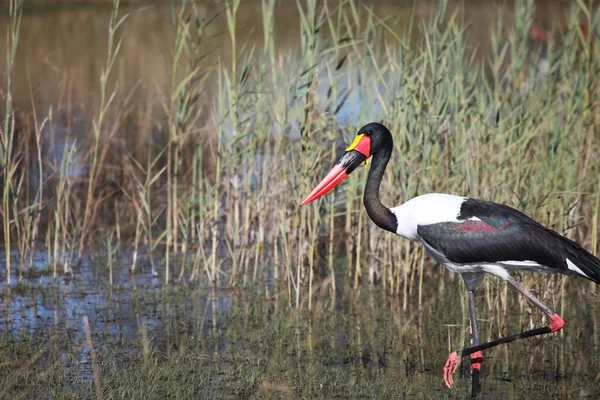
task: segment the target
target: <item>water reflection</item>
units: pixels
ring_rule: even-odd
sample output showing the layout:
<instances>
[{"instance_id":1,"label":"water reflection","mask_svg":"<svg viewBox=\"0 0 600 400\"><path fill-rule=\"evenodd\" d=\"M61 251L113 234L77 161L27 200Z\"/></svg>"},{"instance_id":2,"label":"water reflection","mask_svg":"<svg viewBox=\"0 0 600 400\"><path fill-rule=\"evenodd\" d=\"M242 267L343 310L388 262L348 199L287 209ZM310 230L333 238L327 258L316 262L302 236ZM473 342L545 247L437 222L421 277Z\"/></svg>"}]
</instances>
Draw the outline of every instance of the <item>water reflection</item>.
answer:
<instances>
[{"instance_id":1,"label":"water reflection","mask_svg":"<svg viewBox=\"0 0 600 400\"><path fill-rule=\"evenodd\" d=\"M109 5L79 4L76 6L29 6L24 14L21 27L20 47L17 56L13 81L13 98L19 110L30 110L34 105L40 116L45 116L51 107L55 113L64 113L64 126L59 128L67 136L89 128L92 112L97 109L99 80L106 58L106 35L111 11ZM121 51L113 79L118 80L117 105L127 97L141 109L131 118L139 123L144 112L153 112L153 123L160 123L163 118L161 105L170 89L172 54L175 39L171 6L161 2L141 2L121 7L122 14L129 13ZM489 50L489 30L501 14L504 22L510 24L513 17L511 7L502 2L467 2L451 2L449 16L455 10L463 16L469 33L468 38L479 55L485 55ZM361 4L360 16L366 19L369 11L374 17L383 21L399 35L405 35L414 11L413 26L421 26L438 10L434 2L414 2L369 1ZM212 1L197 2L200 13L207 19L221 12L214 24L209 25L200 46L208 54L202 65L208 68L231 65L231 42L225 29L224 3ZM276 3L274 33L278 53L298 54L300 41L299 15L296 2L283 0ZM261 1L243 1L240 6L236 28L239 49L257 46L256 54L261 54L264 40ZM554 1L537 2L536 16L537 24L548 27L565 23L568 4ZM8 22L7 13L0 15L0 30L6 32ZM0 44L0 54L4 54L6 44L4 40ZM338 4L328 4L332 13ZM1 64L0 71L3 77L5 65ZM420 33L414 31L416 41ZM327 30L323 30L323 35L328 36Z\"/></svg>"}]
</instances>

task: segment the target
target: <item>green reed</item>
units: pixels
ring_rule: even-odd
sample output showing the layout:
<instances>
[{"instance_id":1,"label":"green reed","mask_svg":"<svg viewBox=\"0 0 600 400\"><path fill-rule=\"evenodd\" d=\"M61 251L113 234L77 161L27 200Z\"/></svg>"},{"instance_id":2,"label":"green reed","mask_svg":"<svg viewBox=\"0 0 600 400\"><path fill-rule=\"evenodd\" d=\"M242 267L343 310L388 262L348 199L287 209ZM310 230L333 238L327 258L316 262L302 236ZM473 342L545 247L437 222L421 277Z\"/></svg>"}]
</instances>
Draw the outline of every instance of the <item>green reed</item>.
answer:
<instances>
[{"instance_id":1,"label":"green reed","mask_svg":"<svg viewBox=\"0 0 600 400\"><path fill-rule=\"evenodd\" d=\"M5 102L5 110L2 135L0 141L0 160L2 171L0 176L2 180L2 211L3 229L6 259L7 285L10 286L11 274L11 231L13 226L20 231L18 213L15 212L22 181L17 173L18 161L15 160L14 152L15 138L15 118L12 99L12 86L14 62L18 46L23 4L23 0L10 0L9 5L9 26L6 41L6 79Z\"/></svg>"}]
</instances>

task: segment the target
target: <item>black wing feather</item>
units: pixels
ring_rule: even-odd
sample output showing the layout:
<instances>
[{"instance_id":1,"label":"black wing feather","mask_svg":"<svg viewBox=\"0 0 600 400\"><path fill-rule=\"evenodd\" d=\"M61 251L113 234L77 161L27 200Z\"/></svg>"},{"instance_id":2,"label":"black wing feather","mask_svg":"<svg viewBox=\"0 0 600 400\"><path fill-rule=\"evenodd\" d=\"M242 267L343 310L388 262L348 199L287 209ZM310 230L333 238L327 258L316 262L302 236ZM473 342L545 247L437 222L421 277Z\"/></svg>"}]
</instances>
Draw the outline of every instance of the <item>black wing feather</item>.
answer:
<instances>
[{"instance_id":1,"label":"black wing feather","mask_svg":"<svg viewBox=\"0 0 600 400\"><path fill-rule=\"evenodd\" d=\"M580 245L545 227L526 215L510 207L486 201L467 199L462 205L458 218L459 222L445 222L428 225L419 225L417 231L420 237L431 247L440 252L452 262L460 264L491 263L506 261L533 261L567 275L581 275L567 268L567 258L581 270L590 280L600 283L600 260L585 250ZM480 221L469 220L476 216Z\"/></svg>"}]
</instances>

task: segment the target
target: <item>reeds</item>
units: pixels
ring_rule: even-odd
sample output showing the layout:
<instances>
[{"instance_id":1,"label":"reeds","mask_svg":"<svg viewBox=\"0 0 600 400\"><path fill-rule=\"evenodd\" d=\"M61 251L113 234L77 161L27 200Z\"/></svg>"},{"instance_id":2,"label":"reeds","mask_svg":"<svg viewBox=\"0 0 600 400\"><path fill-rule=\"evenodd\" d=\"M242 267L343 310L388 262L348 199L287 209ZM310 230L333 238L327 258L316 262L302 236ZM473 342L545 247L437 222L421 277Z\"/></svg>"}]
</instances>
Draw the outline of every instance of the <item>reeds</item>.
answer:
<instances>
[{"instance_id":1,"label":"reeds","mask_svg":"<svg viewBox=\"0 0 600 400\"><path fill-rule=\"evenodd\" d=\"M1 211L5 251L6 278L7 286L10 286L11 278L11 234L13 229L20 230L17 205L23 181L23 176L18 174L19 156L15 151L15 132L16 118L14 112L12 98L12 86L14 63L18 46L23 4L23 0L10 0L9 5L9 26L6 41L6 75L5 110L3 125L0 140L0 153L2 193L2 204Z\"/></svg>"},{"instance_id":2,"label":"reeds","mask_svg":"<svg viewBox=\"0 0 600 400\"><path fill-rule=\"evenodd\" d=\"M565 36L556 31L545 53L535 51L529 37L534 3L518 4L512 16L506 10L491 28L490 54L476 54L460 11L447 8L445 1L427 20L401 23L349 0L336 5L298 1L299 41L293 50L278 45L275 1L261 1L262 43L251 43L239 32L240 2L227 2L216 16L206 14L192 1L173 8L173 49L165 57L171 71L170 86L159 101L165 117L157 141L141 130L148 124L127 125L124 121L138 103L115 103L119 76L110 78L118 59L125 18L115 0L108 30L107 54L100 78L96 114L85 142L73 141L62 147L62 157L43 159L41 132L53 129L52 111L41 123L35 114L29 131L15 132L10 95L6 99L3 143L3 225L7 259L7 282L11 276L10 238L17 238L21 260L33 251L31 245L41 229L45 232L56 276L59 261L71 266L67 259L76 247L80 256L95 231L102 226L112 272L115 241L132 249L131 273L148 273L137 268L144 260L165 282L194 280L214 285L261 285L266 291L280 285L290 304L312 308L313 294L327 284L333 295L341 280L349 280L355 288L368 278L392 296L400 296L406 309L412 296L423 299L423 284L447 273L433 266L420 247L373 228L360 201L366 171L356 171L336 192L305 208L297 205L334 161L358 127L373 120L383 121L395 135L395 154L382 184L382 200L391 207L425 192L442 192L479 197L512 205L598 253L599 192L598 95L597 15L582 4L573 5ZM16 51L21 2L14 3L9 56ZM134 151L125 145L128 136L140 133L147 143ZM85 165L86 180L72 178L68 173L75 163ZM590 34L584 37L578 28L581 17L588 21ZM538 287L559 286L554 277L544 277ZM496 304L503 295L489 286L489 301ZM31 164L20 163L19 153L33 153ZM226 43L231 52L221 51L217 61L211 54ZM37 188L32 196L19 196L27 185ZM540 74L539 63L548 61L549 72ZM345 271L336 270L337 259L344 259Z\"/></svg>"},{"instance_id":3,"label":"reeds","mask_svg":"<svg viewBox=\"0 0 600 400\"><path fill-rule=\"evenodd\" d=\"M90 327L88 316L86 313L82 318L82 320L84 327L85 336L91 362L93 372L94 384L96 391L96 396L98 399L102 399L103 395L100 377L100 369L97 361L93 343L92 338L92 333Z\"/></svg>"},{"instance_id":4,"label":"reeds","mask_svg":"<svg viewBox=\"0 0 600 400\"><path fill-rule=\"evenodd\" d=\"M119 0L112 0L113 7L108 29L107 54L104 67L102 69L100 77L98 114L92 122L92 144L90 158L88 166L89 171L85 201L83 208L83 214L82 231L80 237L78 255L78 259L80 259L88 236L93 229L90 225L93 223L92 219L95 214L95 208L98 202L95 198L97 186L100 180L99 177L102 172L102 168L104 165L100 151L101 147L101 136L109 134L106 124L107 117L116 94L116 88L111 90L108 84L108 80L117 59L122 42L122 36L119 36L119 29L126 19L128 15L119 17ZM119 115L120 111L116 111L113 115ZM109 144L105 137L103 142Z\"/></svg>"}]
</instances>

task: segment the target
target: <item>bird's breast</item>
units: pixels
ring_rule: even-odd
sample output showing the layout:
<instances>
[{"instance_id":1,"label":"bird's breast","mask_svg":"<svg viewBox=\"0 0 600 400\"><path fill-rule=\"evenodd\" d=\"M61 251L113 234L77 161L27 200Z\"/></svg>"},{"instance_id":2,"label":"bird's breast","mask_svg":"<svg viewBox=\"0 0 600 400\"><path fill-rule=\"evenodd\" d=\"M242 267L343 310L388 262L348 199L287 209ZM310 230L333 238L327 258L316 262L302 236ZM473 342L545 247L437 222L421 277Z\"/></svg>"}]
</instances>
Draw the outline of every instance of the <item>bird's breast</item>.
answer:
<instances>
[{"instance_id":1,"label":"bird's breast","mask_svg":"<svg viewBox=\"0 0 600 400\"><path fill-rule=\"evenodd\" d=\"M457 218L460 213L462 203L466 200L466 198L447 194L432 193L419 196L412 199L397 207L391 209L398 221L398 225L397 234L410 240L415 240L419 239L417 231L419 225L429 225L444 222L458 222Z\"/></svg>"}]
</instances>

